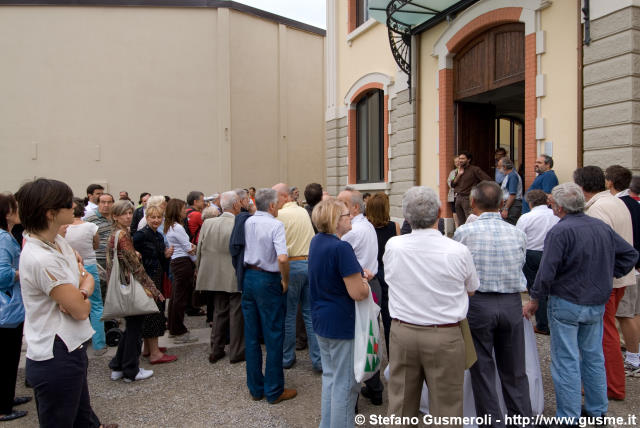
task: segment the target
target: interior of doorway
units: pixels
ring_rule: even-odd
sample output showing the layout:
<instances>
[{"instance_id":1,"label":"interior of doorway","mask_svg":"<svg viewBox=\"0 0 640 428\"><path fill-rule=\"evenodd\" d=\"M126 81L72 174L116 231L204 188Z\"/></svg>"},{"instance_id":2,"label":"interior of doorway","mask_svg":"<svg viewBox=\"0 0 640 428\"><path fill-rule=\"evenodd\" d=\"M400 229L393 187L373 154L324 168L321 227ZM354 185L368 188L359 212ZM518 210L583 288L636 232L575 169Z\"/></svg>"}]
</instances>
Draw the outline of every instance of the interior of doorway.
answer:
<instances>
[{"instance_id":1,"label":"interior of doorway","mask_svg":"<svg viewBox=\"0 0 640 428\"><path fill-rule=\"evenodd\" d=\"M523 177L526 166L524 160L524 81L505 86L479 94L456 100L454 112L456 153L463 151L469 151L473 157L473 163L481 168L491 176L495 177L495 153L498 148L504 148L512 160L518 173Z\"/></svg>"}]
</instances>

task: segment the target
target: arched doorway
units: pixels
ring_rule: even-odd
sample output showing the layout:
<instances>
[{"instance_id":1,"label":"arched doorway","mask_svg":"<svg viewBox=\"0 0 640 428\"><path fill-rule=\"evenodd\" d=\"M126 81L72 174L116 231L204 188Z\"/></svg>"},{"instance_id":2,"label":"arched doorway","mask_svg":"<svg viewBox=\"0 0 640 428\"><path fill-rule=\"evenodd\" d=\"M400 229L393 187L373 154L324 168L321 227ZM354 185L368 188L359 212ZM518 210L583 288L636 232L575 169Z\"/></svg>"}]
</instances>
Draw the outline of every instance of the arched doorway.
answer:
<instances>
[{"instance_id":1,"label":"arched doorway","mask_svg":"<svg viewBox=\"0 0 640 428\"><path fill-rule=\"evenodd\" d=\"M495 173L495 152L498 147L504 147L520 172L525 170L523 141L525 117L525 25L521 23L509 23L490 28L467 42L453 57L454 138L456 154L465 149L473 154L473 163L481 168L491 176Z\"/></svg>"}]
</instances>

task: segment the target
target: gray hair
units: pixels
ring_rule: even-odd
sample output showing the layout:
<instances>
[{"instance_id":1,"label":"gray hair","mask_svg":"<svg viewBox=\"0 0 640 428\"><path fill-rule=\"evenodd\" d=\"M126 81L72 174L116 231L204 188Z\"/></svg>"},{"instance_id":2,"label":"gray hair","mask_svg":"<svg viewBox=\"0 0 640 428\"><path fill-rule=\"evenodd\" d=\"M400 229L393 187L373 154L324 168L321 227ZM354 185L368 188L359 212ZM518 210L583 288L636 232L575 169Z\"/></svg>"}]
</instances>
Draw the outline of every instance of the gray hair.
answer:
<instances>
[{"instance_id":1,"label":"gray hair","mask_svg":"<svg viewBox=\"0 0 640 428\"><path fill-rule=\"evenodd\" d=\"M507 170L510 170L514 168L514 164L512 160L508 157L502 157L501 160L503 168Z\"/></svg>"},{"instance_id":2,"label":"gray hair","mask_svg":"<svg viewBox=\"0 0 640 428\"><path fill-rule=\"evenodd\" d=\"M247 191L241 188L237 189L234 190L234 191L240 199L244 199L244 198L248 197L248 195Z\"/></svg>"},{"instance_id":3,"label":"gray hair","mask_svg":"<svg viewBox=\"0 0 640 428\"><path fill-rule=\"evenodd\" d=\"M482 181L471 189L470 197L478 208L483 211L488 211L497 210L500 206L503 194L500 186L495 181Z\"/></svg>"},{"instance_id":4,"label":"gray hair","mask_svg":"<svg viewBox=\"0 0 640 428\"><path fill-rule=\"evenodd\" d=\"M562 208L566 212L570 214L579 213L583 212L586 204L584 194L580 186L579 186L573 182L567 182L555 186L552 190L552 196L556 204Z\"/></svg>"},{"instance_id":5,"label":"gray hair","mask_svg":"<svg viewBox=\"0 0 640 428\"><path fill-rule=\"evenodd\" d=\"M216 217L220 215L220 213L217 207L215 206L210 206L205 208L202 212L202 219L203 221L207 219Z\"/></svg>"},{"instance_id":6,"label":"gray hair","mask_svg":"<svg viewBox=\"0 0 640 428\"><path fill-rule=\"evenodd\" d=\"M435 191L429 187L421 186L414 186L405 193L402 200L402 208L404 217L413 229L426 229L432 227L436 222L438 218L438 213L441 203Z\"/></svg>"},{"instance_id":7,"label":"gray hair","mask_svg":"<svg viewBox=\"0 0 640 428\"><path fill-rule=\"evenodd\" d=\"M114 216L119 216L124 214L129 210L134 210L134 206L133 203L128 200L124 199L116 201L112 207L111 211L111 215Z\"/></svg>"},{"instance_id":8,"label":"gray hair","mask_svg":"<svg viewBox=\"0 0 640 428\"><path fill-rule=\"evenodd\" d=\"M155 196L150 196L147 201L147 208L151 206L157 206L159 207L166 201L164 196L162 195L153 195Z\"/></svg>"},{"instance_id":9,"label":"gray hair","mask_svg":"<svg viewBox=\"0 0 640 428\"><path fill-rule=\"evenodd\" d=\"M258 211L262 211L267 212L271 203L277 205L278 201L278 195L276 190L268 188L263 188L258 190L257 191L255 197L256 207Z\"/></svg>"},{"instance_id":10,"label":"gray hair","mask_svg":"<svg viewBox=\"0 0 640 428\"><path fill-rule=\"evenodd\" d=\"M365 209L365 203L362 195L358 190L352 189L353 190L349 190L351 197L351 205L358 208L359 213L364 213Z\"/></svg>"},{"instance_id":11,"label":"gray hair","mask_svg":"<svg viewBox=\"0 0 640 428\"><path fill-rule=\"evenodd\" d=\"M554 162L552 157L548 155L544 154L540 155L543 157L544 157L544 162L547 166L548 164L550 168L554 168L553 167Z\"/></svg>"},{"instance_id":12,"label":"gray hair","mask_svg":"<svg viewBox=\"0 0 640 428\"><path fill-rule=\"evenodd\" d=\"M234 203L239 202L239 197L235 191L228 191L223 193L220 197L220 205L223 211L229 211L233 209Z\"/></svg>"},{"instance_id":13,"label":"gray hair","mask_svg":"<svg viewBox=\"0 0 640 428\"><path fill-rule=\"evenodd\" d=\"M291 186L289 189L289 195L292 196L293 196L294 192L299 188L296 186Z\"/></svg>"}]
</instances>

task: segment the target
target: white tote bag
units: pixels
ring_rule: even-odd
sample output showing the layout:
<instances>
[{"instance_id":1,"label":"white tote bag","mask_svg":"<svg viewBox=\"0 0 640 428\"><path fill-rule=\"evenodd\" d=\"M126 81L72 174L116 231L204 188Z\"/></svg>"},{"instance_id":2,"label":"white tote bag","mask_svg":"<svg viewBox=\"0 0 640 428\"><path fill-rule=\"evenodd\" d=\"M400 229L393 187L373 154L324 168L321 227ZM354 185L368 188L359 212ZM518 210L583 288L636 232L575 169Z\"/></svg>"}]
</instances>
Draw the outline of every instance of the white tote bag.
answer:
<instances>
[{"instance_id":1,"label":"white tote bag","mask_svg":"<svg viewBox=\"0 0 640 428\"><path fill-rule=\"evenodd\" d=\"M111 271L101 320L107 320L129 316L149 314L159 312L159 310L153 298L149 297L146 293L142 285L130 273L129 284L122 283L121 279L119 261L117 255L117 250L118 240L120 232L118 232L115 237Z\"/></svg>"},{"instance_id":2,"label":"white tote bag","mask_svg":"<svg viewBox=\"0 0 640 428\"><path fill-rule=\"evenodd\" d=\"M380 368L381 363L378 352L379 344L379 330L378 315L380 311L380 307L374 302L370 289L368 296L365 300L355 302L355 324L354 347L354 372L356 381L359 383L372 377Z\"/></svg>"}]
</instances>

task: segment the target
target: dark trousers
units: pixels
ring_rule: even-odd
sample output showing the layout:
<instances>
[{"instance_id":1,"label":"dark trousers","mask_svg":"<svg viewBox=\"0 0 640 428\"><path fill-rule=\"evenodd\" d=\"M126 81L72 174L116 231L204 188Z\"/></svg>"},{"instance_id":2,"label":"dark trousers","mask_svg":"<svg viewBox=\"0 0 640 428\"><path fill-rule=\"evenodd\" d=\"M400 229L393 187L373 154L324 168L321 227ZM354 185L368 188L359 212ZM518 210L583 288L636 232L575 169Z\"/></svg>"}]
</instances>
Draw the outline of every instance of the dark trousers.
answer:
<instances>
[{"instance_id":1,"label":"dark trousers","mask_svg":"<svg viewBox=\"0 0 640 428\"><path fill-rule=\"evenodd\" d=\"M191 297L191 288L193 287L194 275L194 265L189 257L180 257L172 260L170 264L173 275L172 293L169 308L168 326L170 334L175 335L183 335L189 331L184 324L185 311Z\"/></svg>"},{"instance_id":2,"label":"dark trousers","mask_svg":"<svg viewBox=\"0 0 640 428\"><path fill-rule=\"evenodd\" d=\"M302 314L302 306L303 305L299 304L297 309L296 322L296 349L303 349L307 347L308 343L308 339L304 322Z\"/></svg>"},{"instance_id":3,"label":"dark trousers","mask_svg":"<svg viewBox=\"0 0 640 428\"><path fill-rule=\"evenodd\" d=\"M227 337L227 331L229 331L230 345L229 357L232 362L244 359L245 355L244 328L244 320L241 307L242 297L242 293L237 293L219 292L212 292L215 309L213 313L213 325L211 337L211 349L214 356L223 355Z\"/></svg>"},{"instance_id":4,"label":"dark trousers","mask_svg":"<svg viewBox=\"0 0 640 428\"><path fill-rule=\"evenodd\" d=\"M530 250L526 250L526 256L525 263L522 270L527 281L527 289L530 290L534 283L537 272L538 272L542 256L542 251ZM547 313L547 297L543 297L538 301L539 307L535 314L536 326L537 329L545 332L549 332L549 327Z\"/></svg>"},{"instance_id":5,"label":"dark trousers","mask_svg":"<svg viewBox=\"0 0 640 428\"><path fill-rule=\"evenodd\" d=\"M0 413L5 415L11 413L15 396L15 389L21 350L23 333L23 322L19 326L12 328L0 328L0 343L3 349L0 353Z\"/></svg>"},{"instance_id":6,"label":"dark trousers","mask_svg":"<svg viewBox=\"0 0 640 428\"><path fill-rule=\"evenodd\" d=\"M471 213L470 199L468 195L456 195L455 202L455 212L458 218L459 224L461 225L465 224L467 218Z\"/></svg>"},{"instance_id":7,"label":"dark trousers","mask_svg":"<svg viewBox=\"0 0 640 428\"><path fill-rule=\"evenodd\" d=\"M116 354L108 365L114 371L122 371L125 378L134 380L139 371L139 361L142 345L142 328L146 315L139 315L135 316L125 317L126 327L123 335L118 345Z\"/></svg>"},{"instance_id":8,"label":"dark trousers","mask_svg":"<svg viewBox=\"0 0 640 428\"><path fill-rule=\"evenodd\" d=\"M215 302L215 292L213 291L202 291L200 292L205 294L206 306L206 322L212 322L214 318L213 317Z\"/></svg>"},{"instance_id":9,"label":"dark trousers","mask_svg":"<svg viewBox=\"0 0 640 428\"><path fill-rule=\"evenodd\" d=\"M381 315L383 326L384 331L385 343L387 354L387 360L389 360L389 342L391 323L391 318L389 312L389 306L388 308L389 298L388 285L384 278L384 268L380 263L376 277L380 285L381 291L380 305L381 311L380 313Z\"/></svg>"},{"instance_id":10,"label":"dark trousers","mask_svg":"<svg viewBox=\"0 0 640 428\"><path fill-rule=\"evenodd\" d=\"M380 371L378 370L373 376L364 382L366 386L370 393L374 396L382 397L382 395L384 388L383 384L380 378ZM369 281L369 284L373 293L375 293L378 299L378 303L379 305L382 297L382 291L380 283L376 277L375 277Z\"/></svg>"},{"instance_id":11,"label":"dark trousers","mask_svg":"<svg viewBox=\"0 0 640 428\"><path fill-rule=\"evenodd\" d=\"M507 213L507 217L505 221L513 225L514 225L518 222L517 221L521 215L522 211L522 200L520 200L516 199L510 207Z\"/></svg>"},{"instance_id":12,"label":"dark trousers","mask_svg":"<svg viewBox=\"0 0 640 428\"><path fill-rule=\"evenodd\" d=\"M286 308L286 300L282 290L280 274L251 270L247 270L244 277L242 299L241 305L244 318L245 341L246 347L245 353L246 359L247 383L251 395L256 398L265 396L270 403L274 401L284 392L284 372L282 363L283 355L284 331L284 323ZM262 372L262 352L259 341L259 332L260 328L263 334L266 350L266 362L264 376Z\"/></svg>"},{"instance_id":13,"label":"dark trousers","mask_svg":"<svg viewBox=\"0 0 640 428\"><path fill-rule=\"evenodd\" d=\"M530 400L528 379L526 373L524 349L524 336L521 298L519 293L477 293L471 298L467 316L477 355L477 361L470 369L477 415L491 415L494 426L505 427L504 418L500 409L496 388L495 367L497 367L508 416L519 415L530 417L532 413ZM497 419L503 421L498 424ZM495 363L493 356L495 352Z\"/></svg>"},{"instance_id":14,"label":"dark trousers","mask_svg":"<svg viewBox=\"0 0 640 428\"><path fill-rule=\"evenodd\" d=\"M28 383L33 386L40 427L63 428L71 428L100 427L100 421L91 408L87 379L88 360L84 346L70 352L62 340L56 337L53 346L54 358L43 361L26 360L26 375Z\"/></svg>"}]
</instances>

